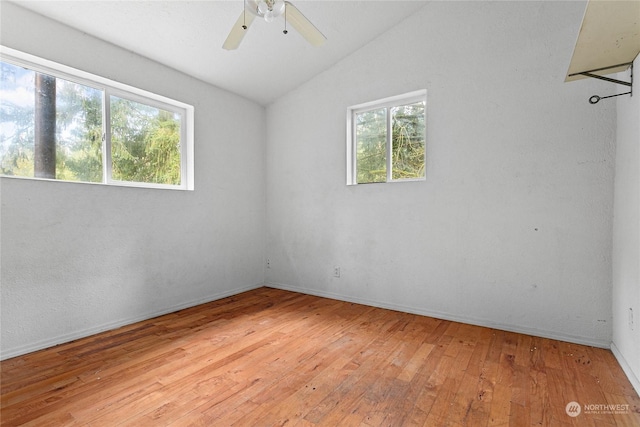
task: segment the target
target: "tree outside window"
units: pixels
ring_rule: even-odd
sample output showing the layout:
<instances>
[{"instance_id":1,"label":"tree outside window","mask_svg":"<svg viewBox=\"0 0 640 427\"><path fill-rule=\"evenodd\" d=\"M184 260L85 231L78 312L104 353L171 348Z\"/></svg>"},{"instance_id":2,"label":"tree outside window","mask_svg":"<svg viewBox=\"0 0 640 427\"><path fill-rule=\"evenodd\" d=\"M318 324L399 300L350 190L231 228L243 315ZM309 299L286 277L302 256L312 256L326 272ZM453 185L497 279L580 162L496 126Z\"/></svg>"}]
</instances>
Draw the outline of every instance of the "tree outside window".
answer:
<instances>
[{"instance_id":1,"label":"tree outside window","mask_svg":"<svg viewBox=\"0 0 640 427\"><path fill-rule=\"evenodd\" d=\"M25 66L3 61L0 65L0 174L7 176L31 177L84 182L110 182L114 181L179 186L182 182L184 112L159 107L157 102L146 103L136 95L135 101L124 95L109 95L109 88L78 83L71 80L32 70Z\"/></svg>"}]
</instances>

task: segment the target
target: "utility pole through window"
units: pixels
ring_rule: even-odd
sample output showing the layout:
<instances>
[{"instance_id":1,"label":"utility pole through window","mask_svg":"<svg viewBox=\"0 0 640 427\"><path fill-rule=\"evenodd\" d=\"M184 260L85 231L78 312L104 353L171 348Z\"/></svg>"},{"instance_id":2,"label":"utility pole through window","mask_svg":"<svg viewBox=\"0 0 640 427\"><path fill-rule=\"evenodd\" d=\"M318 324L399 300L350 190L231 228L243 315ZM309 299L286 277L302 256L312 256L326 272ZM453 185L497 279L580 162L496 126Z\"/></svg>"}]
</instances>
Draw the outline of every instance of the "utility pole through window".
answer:
<instances>
[{"instance_id":1,"label":"utility pole through window","mask_svg":"<svg viewBox=\"0 0 640 427\"><path fill-rule=\"evenodd\" d=\"M39 73L35 73L35 122L34 173L34 177L56 179L56 139L55 135L56 127L56 81L55 77Z\"/></svg>"}]
</instances>

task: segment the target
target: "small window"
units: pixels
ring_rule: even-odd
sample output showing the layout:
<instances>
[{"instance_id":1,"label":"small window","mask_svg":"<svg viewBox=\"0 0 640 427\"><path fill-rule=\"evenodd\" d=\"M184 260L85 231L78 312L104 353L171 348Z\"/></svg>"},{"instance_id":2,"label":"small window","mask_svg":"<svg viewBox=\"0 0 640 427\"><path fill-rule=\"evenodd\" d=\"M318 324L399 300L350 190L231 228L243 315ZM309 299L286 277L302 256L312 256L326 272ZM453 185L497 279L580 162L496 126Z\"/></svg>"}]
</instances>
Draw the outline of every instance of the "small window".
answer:
<instances>
[{"instance_id":1,"label":"small window","mask_svg":"<svg viewBox=\"0 0 640 427\"><path fill-rule=\"evenodd\" d=\"M6 48L2 48L0 83L0 175L8 176L158 188L193 189L193 107L164 97Z\"/></svg>"},{"instance_id":2,"label":"small window","mask_svg":"<svg viewBox=\"0 0 640 427\"><path fill-rule=\"evenodd\" d=\"M426 148L426 90L423 90L347 108L347 185L372 183L425 180Z\"/></svg>"}]
</instances>

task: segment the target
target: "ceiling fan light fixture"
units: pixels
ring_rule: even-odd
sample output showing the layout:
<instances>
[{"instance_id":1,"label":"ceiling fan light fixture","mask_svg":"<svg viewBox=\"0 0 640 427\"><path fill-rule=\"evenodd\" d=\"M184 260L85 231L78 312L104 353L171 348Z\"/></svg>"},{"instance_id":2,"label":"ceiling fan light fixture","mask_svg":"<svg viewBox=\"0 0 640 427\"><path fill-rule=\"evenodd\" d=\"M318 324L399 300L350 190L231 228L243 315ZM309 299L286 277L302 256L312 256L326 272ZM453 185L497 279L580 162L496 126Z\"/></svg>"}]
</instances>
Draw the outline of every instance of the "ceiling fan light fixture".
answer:
<instances>
[{"instance_id":1,"label":"ceiling fan light fixture","mask_svg":"<svg viewBox=\"0 0 640 427\"><path fill-rule=\"evenodd\" d=\"M276 16L280 16L284 14L285 12L286 6L284 1L282 0L276 0L274 4L272 9Z\"/></svg>"},{"instance_id":2,"label":"ceiling fan light fixture","mask_svg":"<svg viewBox=\"0 0 640 427\"><path fill-rule=\"evenodd\" d=\"M266 1L263 0L258 2L257 10L259 15L264 15L270 11L269 6Z\"/></svg>"},{"instance_id":3,"label":"ceiling fan light fixture","mask_svg":"<svg viewBox=\"0 0 640 427\"><path fill-rule=\"evenodd\" d=\"M264 20L269 23L274 21L276 17L276 15L271 11L267 11L264 15Z\"/></svg>"},{"instance_id":4,"label":"ceiling fan light fixture","mask_svg":"<svg viewBox=\"0 0 640 427\"><path fill-rule=\"evenodd\" d=\"M286 6L284 0L245 0L246 9L255 15L263 18L268 22L272 22L276 18L284 14Z\"/></svg>"},{"instance_id":5,"label":"ceiling fan light fixture","mask_svg":"<svg viewBox=\"0 0 640 427\"><path fill-rule=\"evenodd\" d=\"M232 28L223 45L224 50L233 50L237 49L254 18L259 17L263 18L268 22L272 22L279 16L284 15L284 34L288 34L288 23L313 46L320 46L325 42L326 38L291 2L280 0L244 0L244 8L242 13Z\"/></svg>"}]
</instances>

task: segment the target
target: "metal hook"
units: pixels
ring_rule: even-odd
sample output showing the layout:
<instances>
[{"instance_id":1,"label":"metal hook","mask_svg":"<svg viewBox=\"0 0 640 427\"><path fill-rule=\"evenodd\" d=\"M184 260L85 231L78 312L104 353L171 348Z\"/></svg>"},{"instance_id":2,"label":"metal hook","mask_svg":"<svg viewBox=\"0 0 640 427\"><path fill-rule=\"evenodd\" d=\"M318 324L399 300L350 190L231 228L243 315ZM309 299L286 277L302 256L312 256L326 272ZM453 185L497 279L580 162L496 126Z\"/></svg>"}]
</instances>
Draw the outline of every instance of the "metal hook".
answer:
<instances>
[{"instance_id":1,"label":"metal hook","mask_svg":"<svg viewBox=\"0 0 640 427\"><path fill-rule=\"evenodd\" d=\"M602 99L604 99L624 95L628 95L633 96L633 62L628 63L620 64L613 66L607 67L571 74L568 76L582 75L626 86L630 88L629 92L622 93L603 97L597 96L599 95L594 95L589 98L589 103L594 104L598 103ZM594 72L606 70L623 66L627 66L625 65L630 65L630 81L628 82L610 78L604 76L593 74Z\"/></svg>"},{"instance_id":2,"label":"metal hook","mask_svg":"<svg viewBox=\"0 0 640 427\"><path fill-rule=\"evenodd\" d=\"M603 97L597 96L599 95L594 95L589 98L589 102L590 104L594 104L598 103L601 99L604 99L618 96L630 94L631 96L632 92L625 92L627 93L623 93L607 96Z\"/></svg>"},{"instance_id":3,"label":"metal hook","mask_svg":"<svg viewBox=\"0 0 640 427\"><path fill-rule=\"evenodd\" d=\"M625 95L629 95L633 96L633 62L629 62L625 64L620 64L609 67L599 68L595 70L584 71L579 73L570 74L569 76L575 76L579 74L588 77L592 77L595 79L603 80L607 82L616 83L625 86L629 86L629 92L614 94L616 95L603 96L593 95L589 100L589 104L596 104L602 99L612 98L615 96ZM621 67L626 65L629 65L631 69L628 82L598 75L599 74L592 74L597 71L609 70L609 69Z\"/></svg>"}]
</instances>

